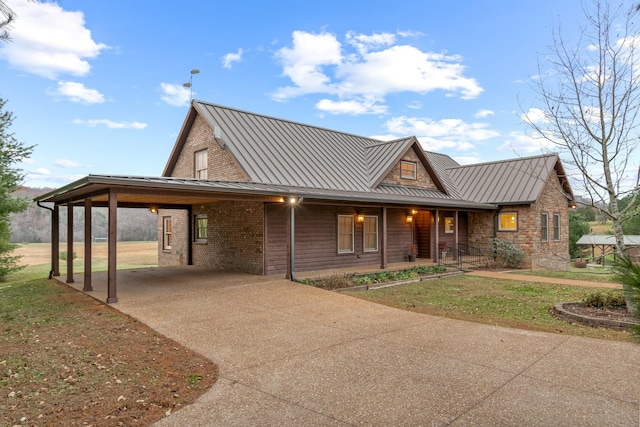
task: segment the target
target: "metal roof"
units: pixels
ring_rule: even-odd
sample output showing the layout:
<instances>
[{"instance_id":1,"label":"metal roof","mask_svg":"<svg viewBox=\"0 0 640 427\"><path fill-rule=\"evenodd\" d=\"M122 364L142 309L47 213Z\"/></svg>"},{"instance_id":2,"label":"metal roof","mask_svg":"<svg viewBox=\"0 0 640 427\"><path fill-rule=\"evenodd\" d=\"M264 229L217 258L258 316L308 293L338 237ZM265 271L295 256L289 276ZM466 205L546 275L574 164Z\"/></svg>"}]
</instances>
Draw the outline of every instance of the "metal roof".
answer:
<instances>
[{"instance_id":1,"label":"metal roof","mask_svg":"<svg viewBox=\"0 0 640 427\"><path fill-rule=\"evenodd\" d=\"M523 203L534 203L540 194L552 170L556 169L562 180L566 179L557 154L545 155L470 165L452 167L447 169L462 198L482 203L508 204ZM564 187L568 197L572 197L571 190L567 183L563 182Z\"/></svg>"},{"instance_id":2,"label":"metal roof","mask_svg":"<svg viewBox=\"0 0 640 427\"><path fill-rule=\"evenodd\" d=\"M412 188L401 191L392 189L399 186L384 185L372 191L367 192L338 190L246 182L240 182L201 180L193 178L153 177L106 175L88 175L88 176L60 188L37 197L35 201L65 203L88 197L94 198L96 194L107 191L109 187L117 187L122 190L128 190L133 194L144 194L149 200L162 196L164 191L171 191L187 200L191 200L198 195L212 198L227 194L268 197L271 201L277 201L278 196L284 197L293 196L309 199L407 205L437 207L479 209L496 209L493 205L452 199L437 190L416 188Z\"/></svg>"},{"instance_id":3,"label":"metal roof","mask_svg":"<svg viewBox=\"0 0 640 427\"><path fill-rule=\"evenodd\" d=\"M616 245L616 239L614 235L584 235L575 243L578 245L609 245L611 246ZM640 235L623 235L623 241L626 246L640 246Z\"/></svg>"}]
</instances>

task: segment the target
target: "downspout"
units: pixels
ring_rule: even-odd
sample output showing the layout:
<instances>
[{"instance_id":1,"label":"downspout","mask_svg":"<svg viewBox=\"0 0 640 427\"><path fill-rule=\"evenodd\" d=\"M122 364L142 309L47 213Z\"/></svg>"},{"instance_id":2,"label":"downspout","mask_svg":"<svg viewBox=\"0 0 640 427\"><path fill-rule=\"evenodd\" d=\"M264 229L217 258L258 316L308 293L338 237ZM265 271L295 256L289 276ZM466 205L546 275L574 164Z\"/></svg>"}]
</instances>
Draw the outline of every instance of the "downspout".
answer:
<instances>
[{"instance_id":1,"label":"downspout","mask_svg":"<svg viewBox=\"0 0 640 427\"><path fill-rule=\"evenodd\" d=\"M498 229L498 225L499 217L501 209L501 206L498 206L498 208L495 213L494 215L493 230L493 243L492 241L493 255L494 261L496 261L497 257L497 251L496 242Z\"/></svg>"},{"instance_id":2,"label":"downspout","mask_svg":"<svg viewBox=\"0 0 640 427\"><path fill-rule=\"evenodd\" d=\"M53 233L53 227L55 223L53 219L54 214L54 210L52 208L42 205L40 201L37 201L36 203L38 207L46 209L50 211L51 213L52 232L52 236L51 237L52 241L51 243L53 246L53 235L56 233ZM50 281L53 277L54 272L54 268L53 263L54 263L53 256L52 254L51 261L51 268L49 272L48 278Z\"/></svg>"}]
</instances>

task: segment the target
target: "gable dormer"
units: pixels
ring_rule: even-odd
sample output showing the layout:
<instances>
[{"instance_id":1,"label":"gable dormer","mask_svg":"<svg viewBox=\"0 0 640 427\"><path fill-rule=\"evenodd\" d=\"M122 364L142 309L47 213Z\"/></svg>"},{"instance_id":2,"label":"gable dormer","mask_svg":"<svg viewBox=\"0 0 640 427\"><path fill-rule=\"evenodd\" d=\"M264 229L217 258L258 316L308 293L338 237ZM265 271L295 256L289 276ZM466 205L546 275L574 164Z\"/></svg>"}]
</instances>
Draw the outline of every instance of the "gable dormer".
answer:
<instances>
[{"instance_id":1,"label":"gable dormer","mask_svg":"<svg viewBox=\"0 0 640 427\"><path fill-rule=\"evenodd\" d=\"M400 140L386 142L370 147L370 157L375 160L374 151L380 153L385 152L386 156L377 156L384 159L382 163L369 165L375 172L371 180L372 188L382 185L389 185L415 187L438 190L447 193L447 192L436 172L425 155L416 138L411 137Z\"/></svg>"}]
</instances>

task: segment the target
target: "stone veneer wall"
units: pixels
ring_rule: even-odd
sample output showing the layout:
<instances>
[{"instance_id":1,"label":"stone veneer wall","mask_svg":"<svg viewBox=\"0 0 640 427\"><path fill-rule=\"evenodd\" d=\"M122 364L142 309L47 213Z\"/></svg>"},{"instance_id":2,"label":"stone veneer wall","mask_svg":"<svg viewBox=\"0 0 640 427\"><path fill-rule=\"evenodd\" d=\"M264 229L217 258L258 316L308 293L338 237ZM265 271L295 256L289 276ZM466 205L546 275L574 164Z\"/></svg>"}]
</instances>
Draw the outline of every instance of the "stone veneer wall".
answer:
<instances>
[{"instance_id":1,"label":"stone veneer wall","mask_svg":"<svg viewBox=\"0 0 640 427\"><path fill-rule=\"evenodd\" d=\"M193 178L195 175L195 152L205 149L208 149L208 180L239 181L246 182L250 179L227 149L222 148L222 143L224 140L224 134L222 141L216 140L213 134L213 130L203 118L198 115L195 120L186 140L175 166L171 174L174 177Z\"/></svg>"},{"instance_id":2,"label":"stone veneer wall","mask_svg":"<svg viewBox=\"0 0 640 427\"><path fill-rule=\"evenodd\" d=\"M160 209L158 212L158 263L159 267L168 266L188 265L188 251L189 239L185 237L188 236L188 212L185 210L178 210ZM172 243L170 251L163 249L163 218L170 215L172 222Z\"/></svg>"},{"instance_id":3,"label":"stone veneer wall","mask_svg":"<svg viewBox=\"0 0 640 427\"><path fill-rule=\"evenodd\" d=\"M501 213L518 212L518 231L497 231L497 237L511 242L523 250L525 254L522 268L558 270L567 270L569 261L568 223L569 219L568 202L561 190L555 170L550 176L538 200L531 205L502 206ZM474 247L489 248L493 238L495 217L495 212L469 212L469 244ZM541 213L547 213L549 220L548 234L549 238L547 242L541 242ZM560 241L553 241L553 214L560 214Z\"/></svg>"},{"instance_id":4,"label":"stone veneer wall","mask_svg":"<svg viewBox=\"0 0 640 427\"><path fill-rule=\"evenodd\" d=\"M417 169L416 180L401 178L401 163L400 161L394 166L381 183L384 184L389 184L418 187L431 188L437 188L435 184L413 148L405 154L401 160L415 162L417 165Z\"/></svg>"}]
</instances>

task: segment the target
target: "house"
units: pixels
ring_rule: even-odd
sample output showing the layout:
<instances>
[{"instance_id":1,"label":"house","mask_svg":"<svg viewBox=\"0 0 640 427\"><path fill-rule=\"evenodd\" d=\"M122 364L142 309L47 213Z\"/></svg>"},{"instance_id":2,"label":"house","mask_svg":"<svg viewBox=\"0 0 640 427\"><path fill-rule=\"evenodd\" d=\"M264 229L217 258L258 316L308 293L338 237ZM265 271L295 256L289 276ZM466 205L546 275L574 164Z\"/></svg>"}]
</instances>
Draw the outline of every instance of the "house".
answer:
<instances>
[{"instance_id":1,"label":"house","mask_svg":"<svg viewBox=\"0 0 640 427\"><path fill-rule=\"evenodd\" d=\"M38 198L39 202L53 202L56 207L82 205L89 214L92 206L109 206L114 231L118 206L146 207L158 212L159 266L196 265L263 275L279 274L294 278L296 271L374 265L386 268L388 263L406 260L413 247L419 257L439 260L443 248L454 250L475 247L490 251L494 236L511 242L526 252L523 267L538 269L566 269L568 264L568 209L574 197L559 157L553 154L462 166L446 155L425 151L414 136L382 141L194 100L161 177L89 176ZM113 242L113 279L115 288L115 246Z\"/></svg>"}]
</instances>

